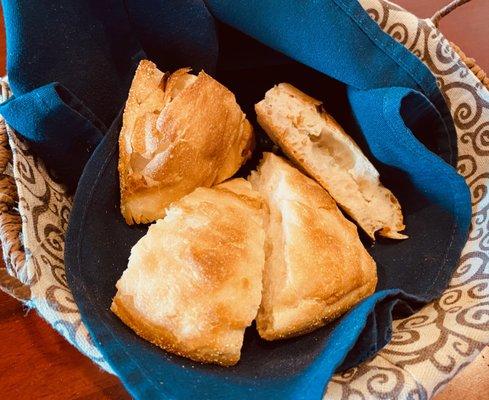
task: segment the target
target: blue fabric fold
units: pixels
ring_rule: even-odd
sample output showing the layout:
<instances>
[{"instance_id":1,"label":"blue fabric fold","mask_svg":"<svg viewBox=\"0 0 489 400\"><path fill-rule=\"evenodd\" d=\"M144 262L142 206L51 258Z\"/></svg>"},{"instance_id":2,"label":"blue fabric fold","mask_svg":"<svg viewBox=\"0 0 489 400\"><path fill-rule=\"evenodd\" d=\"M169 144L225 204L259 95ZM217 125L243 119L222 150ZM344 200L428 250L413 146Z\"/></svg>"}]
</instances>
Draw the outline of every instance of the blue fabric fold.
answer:
<instances>
[{"instance_id":1,"label":"blue fabric fold","mask_svg":"<svg viewBox=\"0 0 489 400\"><path fill-rule=\"evenodd\" d=\"M368 90L359 90L349 89L348 94L354 118L361 127L370 150L374 157L386 165L394 165L401 170L406 172L406 178L415 186L424 193L429 193L430 200L441 205L450 213L457 214L458 201L454 198L461 195L460 203L471 201L468 189L462 192L458 191L454 192L446 190L447 180L451 186L456 187L464 186L465 181L458 173L438 156L427 150L425 146L415 137L415 133L431 135L436 137L445 139L445 143L449 143L451 139L449 132L443 129L444 125L441 115L426 97L420 93L408 88L391 87L387 88ZM423 123L426 119L430 120L439 132L427 131L428 126ZM411 119L414 124L409 129L404 119ZM453 151L445 156L452 161L456 156ZM437 180L437 176L445 176L449 179ZM396 141L396 146L391 145L392 141Z\"/></svg>"},{"instance_id":2,"label":"blue fabric fold","mask_svg":"<svg viewBox=\"0 0 489 400\"><path fill-rule=\"evenodd\" d=\"M2 104L0 111L10 126L30 140L32 148L40 154L48 166L57 174L58 178L66 183L71 190L75 189L78 179L93 151L103 137L107 128L79 99L59 83L52 83L38 88L20 97L15 97Z\"/></svg>"},{"instance_id":3,"label":"blue fabric fold","mask_svg":"<svg viewBox=\"0 0 489 400\"><path fill-rule=\"evenodd\" d=\"M411 265L415 261L405 257L395 274L390 271L385 275L390 278L380 280L377 290L396 288L403 282L403 293L386 304L381 308L377 302L370 311L369 322L353 348L343 361L341 369L346 369L355 365L377 352L390 340L394 306L402 299L402 306L411 313L418 307L440 296L447 285L452 273L454 265L452 260L457 260L467 237L471 215L471 201L470 192L462 176L441 158L431 151L419 140L428 137L431 149L440 153L450 160L455 158L453 146L447 146L451 138L440 114L431 102L421 93L409 88L390 87L386 88L366 90L348 88L348 95L354 120L361 127L369 150L374 158L382 162L382 168L395 168L396 173L389 178L397 180L398 194L402 199L401 204L414 204L415 198L424 197L432 204L437 204L438 215L420 215L420 218L436 218L445 219L447 215L454 216L448 227L448 243L433 251L444 251L443 255L429 270L404 268L402 264ZM424 236L427 241L435 241L440 238L430 232L413 232L411 235ZM376 249L372 249L380 270L383 266L378 260L391 255L378 253ZM411 220L407 224L420 226L420 221ZM404 301L406 294L409 301Z\"/></svg>"}]
</instances>

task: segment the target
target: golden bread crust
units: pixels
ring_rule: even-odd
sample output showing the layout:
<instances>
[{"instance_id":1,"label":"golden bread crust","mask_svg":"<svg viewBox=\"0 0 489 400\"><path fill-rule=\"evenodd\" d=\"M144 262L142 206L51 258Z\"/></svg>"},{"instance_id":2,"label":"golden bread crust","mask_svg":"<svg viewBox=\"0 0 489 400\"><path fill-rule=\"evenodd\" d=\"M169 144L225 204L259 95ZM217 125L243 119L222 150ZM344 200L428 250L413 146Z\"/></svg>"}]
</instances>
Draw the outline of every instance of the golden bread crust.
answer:
<instances>
[{"instance_id":1,"label":"golden bread crust","mask_svg":"<svg viewBox=\"0 0 489 400\"><path fill-rule=\"evenodd\" d=\"M260 192L269 204L270 216L267 222L267 245L263 284L262 302L256 320L260 336L268 340L280 339L308 332L338 317L365 297L373 293L377 282L376 265L360 241L356 227L341 214L334 201L322 187L281 158L271 153L265 153L260 168L249 177L254 189Z\"/></svg>"},{"instance_id":2,"label":"golden bread crust","mask_svg":"<svg viewBox=\"0 0 489 400\"><path fill-rule=\"evenodd\" d=\"M199 188L171 205L165 218L150 226L147 234L132 248L128 266L117 284L117 291L110 309L140 336L170 352L198 361L226 365L234 365L239 359L245 329L255 318L261 299L264 253L263 202L245 179L236 179L211 188Z\"/></svg>"},{"instance_id":3,"label":"golden bread crust","mask_svg":"<svg viewBox=\"0 0 489 400\"><path fill-rule=\"evenodd\" d=\"M136 72L125 107L119 142L119 167L121 198L121 211L128 224L152 222L165 215L165 209L173 202L201 186L210 187L232 176L250 156L253 139L252 127L236 102L235 96L227 89L202 71L196 76L189 74L189 69L181 69L170 75L161 73L152 62L142 60Z\"/></svg>"}]
</instances>

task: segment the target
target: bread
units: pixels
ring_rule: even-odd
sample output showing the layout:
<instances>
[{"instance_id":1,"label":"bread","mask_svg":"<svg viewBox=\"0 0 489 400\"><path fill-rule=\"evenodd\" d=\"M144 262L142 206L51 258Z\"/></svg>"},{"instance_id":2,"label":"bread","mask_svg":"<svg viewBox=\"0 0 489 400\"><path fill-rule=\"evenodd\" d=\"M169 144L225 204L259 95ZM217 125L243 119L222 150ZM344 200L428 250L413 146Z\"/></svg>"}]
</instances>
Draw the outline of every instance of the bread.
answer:
<instances>
[{"instance_id":1,"label":"bread","mask_svg":"<svg viewBox=\"0 0 489 400\"><path fill-rule=\"evenodd\" d=\"M267 92L264 99L255 106L258 122L276 144L304 171L320 183L351 218L374 240L377 230L381 236L396 239L403 239L408 236L400 233L405 227L399 202L392 193L381 184L378 172L353 141L330 115L323 110L320 101L308 96L289 84L283 83L274 87Z\"/></svg>"},{"instance_id":2,"label":"bread","mask_svg":"<svg viewBox=\"0 0 489 400\"><path fill-rule=\"evenodd\" d=\"M121 211L128 224L150 222L165 216L165 207L201 186L210 187L223 181L232 176L251 154L253 134L252 128L231 92L204 72L200 72L197 76L190 74L188 69L181 69L171 74L161 73L151 61L143 60L136 71L125 107L119 142L119 167L121 198Z\"/></svg>"},{"instance_id":3,"label":"bread","mask_svg":"<svg viewBox=\"0 0 489 400\"><path fill-rule=\"evenodd\" d=\"M245 329L254 320L261 300L264 255L263 203L245 179L236 179L211 188L199 188L170 206L165 218L150 226L147 234L132 248L128 266L117 284L117 291L110 309L126 324L140 336L170 352L198 361L233 366L239 359Z\"/></svg>"},{"instance_id":4,"label":"bread","mask_svg":"<svg viewBox=\"0 0 489 400\"><path fill-rule=\"evenodd\" d=\"M266 223L266 258L263 280L262 302L256 319L258 332L266 340L280 339L308 332L341 315L362 299L374 292L377 280L375 263L363 246L359 239L356 226L344 217L329 194L318 184L281 158L266 152L259 169L250 175L249 180L255 190L259 191L268 204L270 212Z\"/></svg>"}]
</instances>

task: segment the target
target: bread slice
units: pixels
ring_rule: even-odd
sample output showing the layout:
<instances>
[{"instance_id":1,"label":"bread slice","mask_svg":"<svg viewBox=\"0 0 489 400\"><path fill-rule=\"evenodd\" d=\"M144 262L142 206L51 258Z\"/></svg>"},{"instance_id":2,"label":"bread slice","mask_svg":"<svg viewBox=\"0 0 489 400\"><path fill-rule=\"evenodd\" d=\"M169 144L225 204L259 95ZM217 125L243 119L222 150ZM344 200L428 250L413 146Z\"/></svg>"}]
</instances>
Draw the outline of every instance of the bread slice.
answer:
<instances>
[{"instance_id":1,"label":"bread slice","mask_svg":"<svg viewBox=\"0 0 489 400\"><path fill-rule=\"evenodd\" d=\"M255 190L259 191L268 204L270 212L266 224L266 259L263 280L262 302L256 319L258 332L263 339L272 340L295 336L312 330L341 315L362 299L374 292L377 280L375 263L361 243L355 225L347 220L338 209L335 202L321 186L279 157L271 153L265 153L261 166L248 178Z\"/></svg>"},{"instance_id":2,"label":"bread slice","mask_svg":"<svg viewBox=\"0 0 489 400\"><path fill-rule=\"evenodd\" d=\"M365 232L374 240L377 230L381 236L396 239L403 239L408 237L400 232L405 228L399 202L392 193L381 184L378 172L354 142L331 116L322 109L321 102L305 94L290 84L283 83L274 87L267 92L264 99L255 106L258 122L276 144L302 169L322 185L348 215L352 217Z\"/></svg>"},{"instance_id":3,"label":"bread slice","mask_svg":"<svg viewBox=\"0 0 489 400\"><path fill-rule=\"evenodd\" d=\"M245 329L255 318L261 299L264 253L263 202L245 179L236 179L211 188L199 188L171 205L165 218L150 226L147 234L132 248L128 266L117 284L117 291L110 309L126 324L142 337L170 352L201 362L234 365L239 359Z\"/></svg>"},{"instance_id":4,"label":"bread slice","mask_svg":"<svg viewBox=\"0 0 489 400\"><path fill-rule=\"evenodd\" d=\"M166 207L200 186L210 187L227 179L235 173L251 154L253 138L252 128L231 92L202 71L196 76L189 73L189 69L181 69L171 74L161 73L152 62L142 60L136 72L129 93L125 108L119 142L119 167L121 198L121 210L127 224L152 222L164 216Z\"/></svg>"}]
</instances>

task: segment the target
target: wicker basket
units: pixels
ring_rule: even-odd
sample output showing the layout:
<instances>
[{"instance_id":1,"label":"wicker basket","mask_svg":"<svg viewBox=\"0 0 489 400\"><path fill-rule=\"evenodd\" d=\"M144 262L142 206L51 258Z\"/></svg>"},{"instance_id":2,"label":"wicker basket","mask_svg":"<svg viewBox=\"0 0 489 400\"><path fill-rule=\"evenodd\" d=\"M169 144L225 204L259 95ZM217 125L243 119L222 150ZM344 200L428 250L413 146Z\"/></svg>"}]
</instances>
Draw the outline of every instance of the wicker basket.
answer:
<instances>
[{"instance_id":1,"label":"wicker basket","mask_svg":"<svg viewBox=\"0 0 489 400\"><path fill-rule=\"evenodd\" d=\"M0 236L4 261L4 265L0 265L0 289L23 302L28 303L31 298L31 289L29 285L33 278L25 272L26 255L22 241L22 218L18 211L19 201L16 183L13 174L11 143L24 143L6 124L0 116ZM467 57L457 45L451 43L452 48L460 57L465 64L485 87L489 90L489 78L483 70L477 64L473 58ZM432 16L431 20L437 28L440 21L451 12L471 0L455 0ZM7 80L3 78L0 82L1 90L1 101L7 100L10 95ZM101 360L99 364L106 368Z\"/></svg>"}]
</instances>

